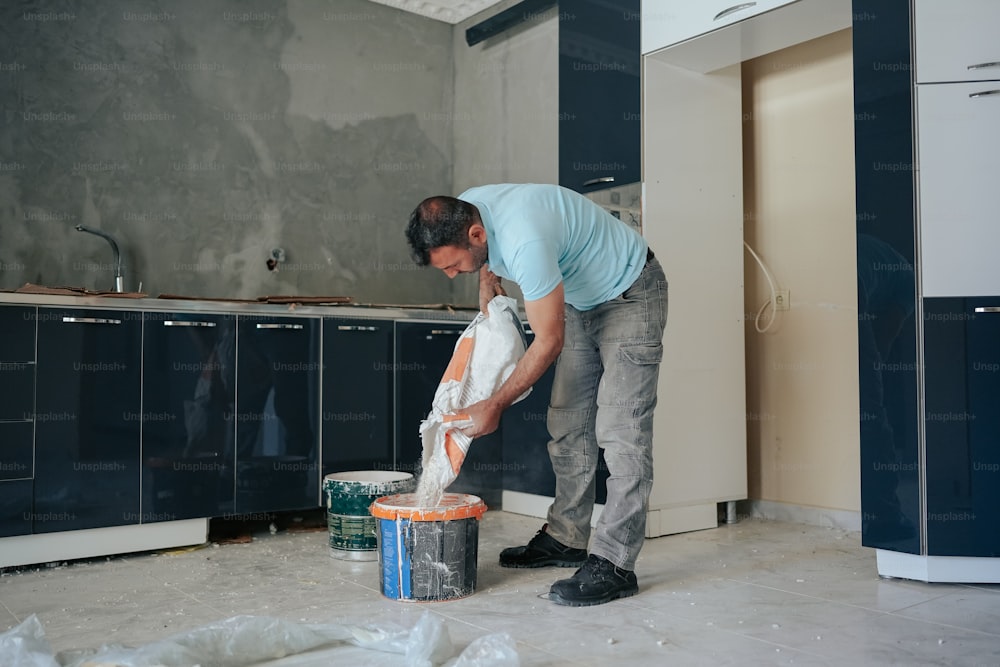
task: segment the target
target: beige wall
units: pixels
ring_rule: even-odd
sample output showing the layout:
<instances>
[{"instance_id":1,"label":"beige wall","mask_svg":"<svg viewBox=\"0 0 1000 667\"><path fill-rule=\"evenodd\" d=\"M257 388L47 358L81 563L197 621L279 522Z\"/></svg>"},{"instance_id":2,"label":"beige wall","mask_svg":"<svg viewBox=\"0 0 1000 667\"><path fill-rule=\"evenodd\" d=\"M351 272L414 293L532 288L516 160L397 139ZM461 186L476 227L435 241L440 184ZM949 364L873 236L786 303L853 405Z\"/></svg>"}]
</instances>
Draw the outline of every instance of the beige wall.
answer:
<instances>
[{"instance_id":1,"label":"beige wall","mask_svg":"<svg viewBox=\"0 0 1000 667\"><path fill-rule=\"evenodd\" d=\"M779 287L790 290L791 310L781 313L768 333L756 333L753 322L758 307L769 297L768 284L756 261L747 253L745 262L748 460L749 498L856 512L860 509L860 478L858 422L857 323L852 64L851 30L846 30L743 63L745 239L769 267Z\"/></svg>"}]
</instances>

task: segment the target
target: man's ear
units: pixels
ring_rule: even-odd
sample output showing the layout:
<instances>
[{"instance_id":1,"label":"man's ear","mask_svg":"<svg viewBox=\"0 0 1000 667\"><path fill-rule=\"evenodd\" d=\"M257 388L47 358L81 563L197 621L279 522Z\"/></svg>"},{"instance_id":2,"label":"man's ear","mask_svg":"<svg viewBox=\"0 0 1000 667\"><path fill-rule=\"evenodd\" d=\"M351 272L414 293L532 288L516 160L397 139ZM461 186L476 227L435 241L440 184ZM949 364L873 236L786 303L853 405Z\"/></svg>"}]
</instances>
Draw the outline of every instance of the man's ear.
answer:
<instances>
[{"instance_id":1,"label":"man's ear","mask_svg":"<svg viewBox=\"0 0 1000 667\"><path fill-rule=\"evenodd\" d=\"M487 238L486 230L480 222L473 222L468 229L468 236L470 243L474 243L474 245L480 246L485 245Z\"/></svg>"}]
</instances>

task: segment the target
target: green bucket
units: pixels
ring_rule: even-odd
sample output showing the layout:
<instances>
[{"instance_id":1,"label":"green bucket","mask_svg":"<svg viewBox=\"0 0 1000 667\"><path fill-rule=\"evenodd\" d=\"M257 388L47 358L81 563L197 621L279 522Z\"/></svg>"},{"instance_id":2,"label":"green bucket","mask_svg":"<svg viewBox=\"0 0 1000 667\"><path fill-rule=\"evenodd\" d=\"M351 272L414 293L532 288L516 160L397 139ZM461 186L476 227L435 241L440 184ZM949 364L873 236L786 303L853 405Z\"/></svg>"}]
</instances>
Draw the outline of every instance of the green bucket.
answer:
<instances>
[{"instance_id":1,"label":"green bucket","mask_svg":"<svg viewBox=\"0 0 1000 667\"><path fill-rule=\"evenodd\" d=\"M370 513L370 507L377 498L389 495L412 492L416 485L412 474L403 472L371 470L335 473L325 476L323 485L326 501L331 557L349 560L377 560L377 523Z\"/></svg>"}]
</instances>

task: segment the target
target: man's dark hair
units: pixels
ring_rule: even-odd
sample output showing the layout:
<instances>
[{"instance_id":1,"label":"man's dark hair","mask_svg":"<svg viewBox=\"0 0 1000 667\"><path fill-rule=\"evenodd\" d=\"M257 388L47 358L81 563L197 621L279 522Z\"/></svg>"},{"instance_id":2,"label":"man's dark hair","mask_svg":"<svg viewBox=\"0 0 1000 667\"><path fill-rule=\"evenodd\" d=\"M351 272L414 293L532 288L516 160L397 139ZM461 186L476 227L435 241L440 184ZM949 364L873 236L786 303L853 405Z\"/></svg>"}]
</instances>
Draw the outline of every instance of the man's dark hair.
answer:
<instances>
[{"instance_id":1,"label":"man's dark hair","mask_svg":"<svg viewBox=\"0 0 1000 667\"><path fill-rule=\"evenodd\" d=\"M406 231L406 236L411 249L411 255L418 266L427 266L430 262L429 252L435 248L452 245L464 248L468 247L468 229L477 218L478 212L472 204L449 196L433 196L422 201L411 214Z\"/></svg>"}]
</instances>

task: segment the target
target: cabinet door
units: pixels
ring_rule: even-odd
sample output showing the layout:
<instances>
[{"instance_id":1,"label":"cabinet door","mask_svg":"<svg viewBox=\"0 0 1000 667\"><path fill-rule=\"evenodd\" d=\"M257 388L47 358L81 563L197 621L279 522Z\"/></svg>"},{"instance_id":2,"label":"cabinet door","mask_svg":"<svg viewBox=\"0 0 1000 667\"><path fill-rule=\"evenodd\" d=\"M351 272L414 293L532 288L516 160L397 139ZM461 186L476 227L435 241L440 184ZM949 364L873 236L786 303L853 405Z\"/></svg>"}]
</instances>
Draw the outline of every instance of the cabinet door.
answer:
<instances>
[{"instance_id":1,"label":"cabinet door","mask_svg":"<svg viewBox=\"0 0 1000 667\"><path fill-rule=\"evenodd\" d=\"M141 315L134 312L39 308L38 319L35 474L33 532L38 533L133 524L140 522L140 411Z\"/></svg>"},{"instance_id":2,"label":"cabinet door","mask_svg":"<svg viewBox=\"0 0 1000 667\"><path fill-rule=\"evenodd\" d=\"M233 511L234 469L234 440L236 316L168 313L145 313L143 346L142 521L148 522L219 516Z\"/></svg>"},{"instance_id":3,"label":"cabinet door","mask_svg":"<svg viewBox=\"0 0 1000 667\"><path fill-rule=\"evenodd\" d=\"M914 17L917 83L1000 80L1000 41L997 37L997 29L1000 24L1000 4L993 0L952 0L946 3L939 0L914 0Z\"/></svg>"},{"instance_id":4,"label":"cabinet door","mask_svg":"<svg viewBox=\"0 0 1000 667\"><path fill-rule=\"evenodd\" d=\"M1000 269L996 261L996 251L1000 246L1000 227L997 223L997 212L1000 208L1000 191L996 186L997 175L1000 171L1000 134L997 130L997 120L1000 116L1000 82L918 86L917 99L918 108L919 186L921 244L923 294L930 297L961 296L988 296L1000 294Z\"/></svg>"},{"instance_id":5,"label":"cabinet door","mask_svg":"<svg viewBox=\"0 0 1000 667\"><path fill-rule=\"evenodd\" d=\"M32 529L32 504L33 482L29 479L0 481L0 537L6 537L30 534Z\"/></svg>"},{"instance_id":6,"label":"cabinet door","mask_svg":"<svg viewBox=\"0 0 1000 667\"><path fill-rule=\"evenodd\" d=\"M995 510L1000 504L1000 296L981 299L924 299L925 424L926 440L927 530L928 554L934 556L1000 556L1000 517Z\"/></svg>"},{"instance_id":7,"label":"cabinet door","mask_svg":"<svg viewBox=\"0 0 1000 667\"><path fill-rule=\"evenodd\" d=\"M320 319L239 316L238 320L236 396L236 489L235 512L239 514L312 508L320 506L318 446L320 371L319 365Z\"/></svg>"},{"instance_id":8,"label":"cabinet door","mask_svg":"<svg viewBox=\"0 0 1000 667\"><path fill-rule=\"evenodd\" d=\"M0 422L31 420L34 407L35 343L35 307L0 306L0 339L3 343L0 353Z\"/></svg>"},{"instance_id":9,"label":"cabinet door","mask_svg":"<svg viewBox=\"0 0 1000 667\"><path fill-rule=\"evenodd\" d=\"M441 322L428 323L396 322L396 466L398 470L419 473L423 447L419 432L420 423L430 413L435 393L453 353L457 340L468 324ZM499 507L502 499L502 476L498 473L502 466L502 437L500 429L492 434L474 439L458 477L447 492L467 493L479 496L490 507Z\"/></svg>"},{"instance_id":10,"label":"cabinet door","mask_svg":"<svg viewBox=\"0 0 1000 667\"><path fill-rule=\"evenodd\" d=\"M0 360L7 361L35 361L35 318L36 308L32 306L0 306L0 338L4 342L0 352Z\"/></svg>"},{"instance_id":11,"label":"cabinet door","mask_svg":"<svg viewBox=\"0 0 1000 667\"><path fill-rule=\"evenodd\" d=\"M584 0L559 14L559 184L582 193L604 188L641 181L641 104L639 56L639 0L616 0L612 2Z\"/></svg>"},{"instance_id":12,"label":"cabinet door","mask_svg":"<svg viewBox=\"0 0 1000 667\"><path fill-rule=\"evenodd\" d=\"M791 4L794 0L759 0L755 2L736 2L732 0L700 0L696 3L689 0L660 0L654 3L648 3L641 16L642 30L642 53L646 54L750 18L783 5Z\"/></svg>"},{"instance_id":13,"label":"cabinet door","mask_svg":"<svg viewBox=\"0 0 1000 667\"><path fill-rule=\"evenodd\" d=\"M393 322L386 320L357 320L328 318L323 321L322 475L334 472L358 470L393 470L393 417L392 413L393 361Z\"/></svg>"},{"instance_id":14,"label":"cabinet door","mask_svg":"<svg viewBox=\"0 0 1000 667\"><path fill-rule=\"evenodd\" d=\"M0 340L4 341L0 354L0 480L29 479L33 477L34 441L35 345L35 307L0 306ZM27 524L30 533L30 519Z\"/></svg>"}]
</instances>

